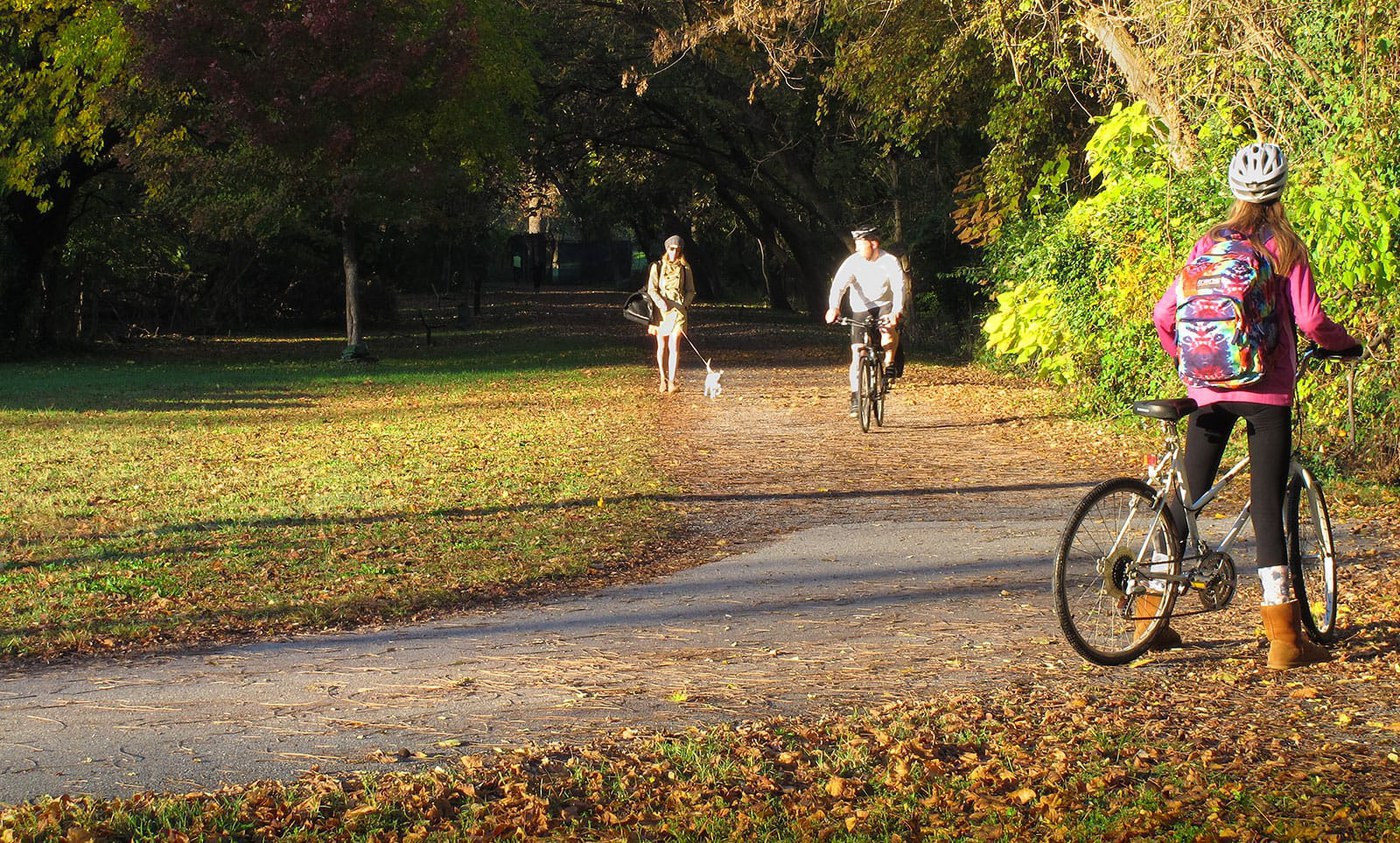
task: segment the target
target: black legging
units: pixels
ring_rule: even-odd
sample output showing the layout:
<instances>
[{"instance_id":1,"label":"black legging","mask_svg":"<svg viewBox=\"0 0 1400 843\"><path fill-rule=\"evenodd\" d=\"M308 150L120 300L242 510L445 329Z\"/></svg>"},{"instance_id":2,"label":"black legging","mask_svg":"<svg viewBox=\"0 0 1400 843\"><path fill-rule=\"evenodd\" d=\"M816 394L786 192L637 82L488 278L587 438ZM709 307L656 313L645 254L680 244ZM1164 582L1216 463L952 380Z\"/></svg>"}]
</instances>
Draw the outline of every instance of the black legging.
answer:
<instances>
[{"instance_id":1,"label":"black legging","mask_svg":"<svg viewBox=\"0 0 1400 843\"><path fill-rule=\"evenodd\" d=\"M1259 569L1286 564L1283 521L1283 504L1291 451L1291 407L1244 402L1222 402L1206 406L1191 415L1188 427L1184 465L1188 491L1194 500L1213 483L1232 429L1239 418L1245 419L1250 460L1251 497L1251 514L1256 540L1256 562Z\"/></svg>"}]
</instances>

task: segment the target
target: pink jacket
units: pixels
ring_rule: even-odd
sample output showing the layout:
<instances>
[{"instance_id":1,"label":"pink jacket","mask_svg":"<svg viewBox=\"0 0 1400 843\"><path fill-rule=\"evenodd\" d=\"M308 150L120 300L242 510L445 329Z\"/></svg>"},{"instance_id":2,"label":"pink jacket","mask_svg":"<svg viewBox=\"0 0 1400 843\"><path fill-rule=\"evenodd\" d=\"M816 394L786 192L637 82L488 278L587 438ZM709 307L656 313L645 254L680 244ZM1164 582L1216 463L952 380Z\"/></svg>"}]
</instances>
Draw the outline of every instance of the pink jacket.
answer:
<instances>
[{"instance_id":1,"label":"pink jacket","mask_svg":"<svg viewBox=\"0 0 1400 843\"><path fill-rule=\"evenodd\" d=\"M1359 344L1346 330L1326 316L1322 308L1308 262L1304 261L1292 268L1286 277L1280 304L1281 329L1278 345L1270 358L1266 374L1253 384L1234 389L1188 386L1187 395L1201 405L1225 401L1238 401L1274 405L1291 405L1294 397L1297 349L1296 333L1300 332L1324 348L1339 351ZM1154 321L1162 347L1173 360L1178 358L1178 350L1175 335L1177 284L1174 280L1154 308ZM1188 260L1193 260L1209 249L1214 240L1207 234L1196 243ZM1276 252L1273 238L1264 244L1271 253ZM1289 324L1297 330L1288 329Z\"/></svg>"}]
</instances>

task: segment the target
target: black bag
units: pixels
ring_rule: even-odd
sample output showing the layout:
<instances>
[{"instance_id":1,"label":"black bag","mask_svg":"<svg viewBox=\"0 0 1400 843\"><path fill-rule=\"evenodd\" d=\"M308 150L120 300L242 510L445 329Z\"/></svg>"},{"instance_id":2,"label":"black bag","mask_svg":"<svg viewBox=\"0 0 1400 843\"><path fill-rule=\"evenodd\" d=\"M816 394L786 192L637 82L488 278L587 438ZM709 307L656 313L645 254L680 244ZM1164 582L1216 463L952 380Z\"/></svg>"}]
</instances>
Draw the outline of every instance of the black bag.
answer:
<instances>
[{"instance_id":1,"label":"black bag","mask_svg":"<svg viewBox=\"0 0 1400 843\"><path fill-rule=\"evenodd\" d=\"M649 325L657 323L654 317L654 305L644 288L628 296L623 308L623 314L624 318L642 325Z\"/></svg>"}]
</instances>

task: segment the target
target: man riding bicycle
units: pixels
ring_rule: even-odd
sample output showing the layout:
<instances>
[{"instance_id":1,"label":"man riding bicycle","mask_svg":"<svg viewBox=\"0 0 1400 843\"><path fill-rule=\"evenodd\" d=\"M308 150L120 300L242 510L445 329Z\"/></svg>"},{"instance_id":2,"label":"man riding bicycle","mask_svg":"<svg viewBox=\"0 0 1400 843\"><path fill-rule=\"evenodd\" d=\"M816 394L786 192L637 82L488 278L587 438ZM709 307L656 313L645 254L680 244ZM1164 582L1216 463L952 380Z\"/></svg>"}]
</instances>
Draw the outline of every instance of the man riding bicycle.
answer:
<instances>
[{"instance_id":1,"label":"man riding bicycle","mask_svg":"<svg viewBox=\"0 0 1400 843\"><path fill-rule=\"evenodd\" d=\"M898 324L902 317L905 298L905 279L902 267L895 256L881 249L879 233L875 228L863 228L851 231L856 251L842 262L833 279L825 319L828 324L835 323L839 317L842 299L849 289L852 318L859 320L866 315L878 319L887 378L891 380L900 374L895 364L899 340ZM858 384L859 362L866 345L865 330L859 324L851 327L851 361L849 373L850 397L850 414L853 418L859 414Z\"/></svg>"}]
</instances>

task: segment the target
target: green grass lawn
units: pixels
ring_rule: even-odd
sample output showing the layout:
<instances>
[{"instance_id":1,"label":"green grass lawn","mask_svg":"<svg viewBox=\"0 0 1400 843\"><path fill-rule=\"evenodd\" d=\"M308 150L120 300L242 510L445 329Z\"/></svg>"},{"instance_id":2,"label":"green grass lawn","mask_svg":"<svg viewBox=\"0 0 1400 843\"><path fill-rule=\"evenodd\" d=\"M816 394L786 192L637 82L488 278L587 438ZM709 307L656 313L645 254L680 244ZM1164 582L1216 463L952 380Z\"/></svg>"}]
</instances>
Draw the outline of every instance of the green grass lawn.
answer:
<instances>
[{"instance_id":1,"label":"green grass lawn","mask_svg":"<svg viewBox=\"0 0 1400 843\"><path fill-rule=\"evenodd\" d=\"M615 569L647 552L677 521L672 509L655 501L665 490L651 468L656 401L641 401L650 385L646 354L586 332L548 334L526 320L503 320L462 332L439 333L435 344L420 349L408 340L380 340L381 362L367 366L339 363L337 340L245 339L183 343L73 361L0 367L0 655L34 657L345 625L456 607L542 583Z\"/></svg>"}]
</instances>

